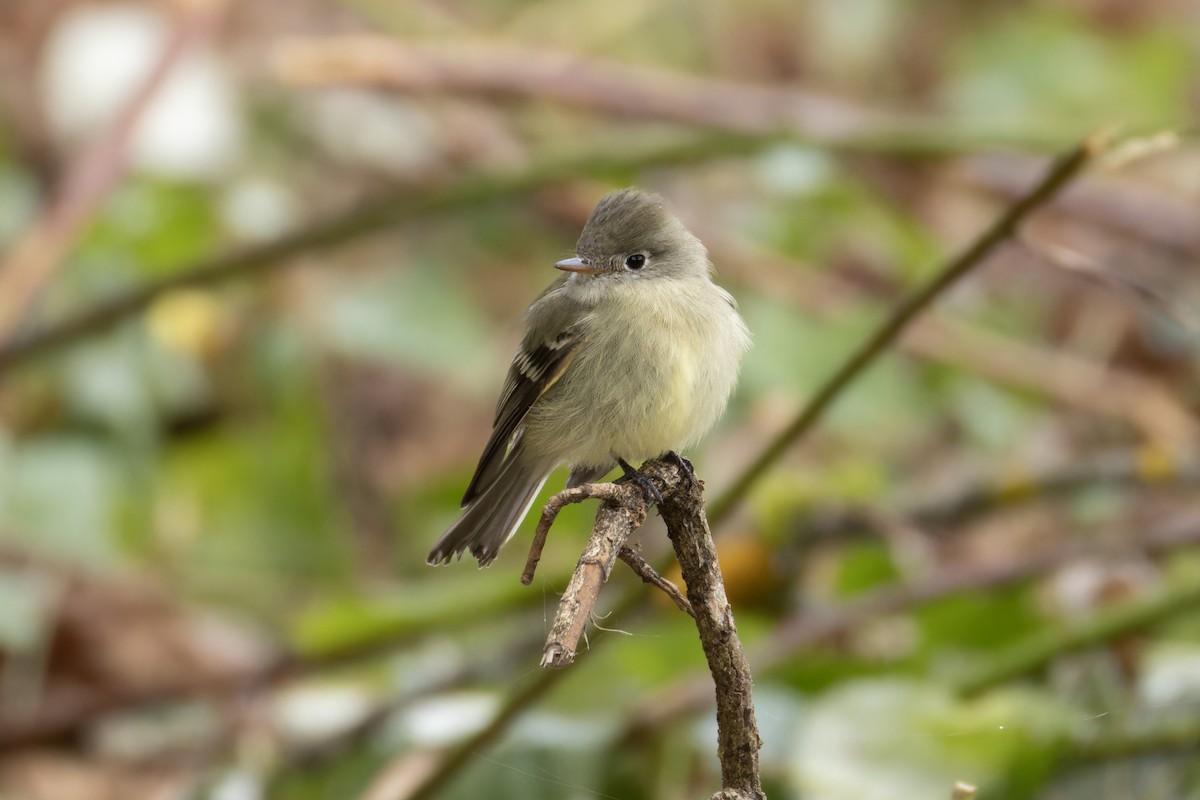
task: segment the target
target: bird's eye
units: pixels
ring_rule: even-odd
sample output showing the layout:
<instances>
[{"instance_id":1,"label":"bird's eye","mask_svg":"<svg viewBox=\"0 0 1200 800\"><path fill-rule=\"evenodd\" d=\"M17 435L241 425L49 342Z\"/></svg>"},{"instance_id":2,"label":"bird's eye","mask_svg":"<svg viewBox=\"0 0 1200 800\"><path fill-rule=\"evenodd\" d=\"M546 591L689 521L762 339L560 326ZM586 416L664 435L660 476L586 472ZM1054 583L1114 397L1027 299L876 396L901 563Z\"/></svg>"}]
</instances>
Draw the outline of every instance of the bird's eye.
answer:
<instances>
[{"instance_id":1,"label":"bird's eye","mask_svg":"<svg viewBox=\"0 0 1200 800\"><path fill-rule=\"evenodd\" d=\"M645 266L646 258L644 254L636 253L631 255L626 259L625 264L626 267L631 270L640 270Z\"/></svg>"}]
</instances>

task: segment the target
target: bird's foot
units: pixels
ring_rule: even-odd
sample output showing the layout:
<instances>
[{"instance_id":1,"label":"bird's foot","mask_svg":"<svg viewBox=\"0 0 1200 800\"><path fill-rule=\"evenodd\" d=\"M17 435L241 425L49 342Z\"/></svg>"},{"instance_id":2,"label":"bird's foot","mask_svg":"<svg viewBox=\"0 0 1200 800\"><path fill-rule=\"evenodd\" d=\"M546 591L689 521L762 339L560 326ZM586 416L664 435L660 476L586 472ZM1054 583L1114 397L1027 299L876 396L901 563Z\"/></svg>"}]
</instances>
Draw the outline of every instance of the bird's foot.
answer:
<instances>
[{"instance_id":1,"label":"bird's foot","mask_svg":"<svg viewBox=\"0 0 1200 800\"><path fill-rule=\"evenodd\" d=\"M691 461L672 450L666 452L661 458L662 461L676 464L679 468L684 478L690 483L696 480L695 471Z\"/></svg>"},{"instance_id":2,"label":"bird's foot","mask_svg":"<svg viewBox=\"0 0 1200 800\"><path fill-rule=\"evenodd\" d=\"M635 469L625 460L618 458L617 461L624 474L614 482L617 483L633 482L642 490L647 502L657 505L663 501L663 496L651 478Z\"/></svg>"}]
</instances>

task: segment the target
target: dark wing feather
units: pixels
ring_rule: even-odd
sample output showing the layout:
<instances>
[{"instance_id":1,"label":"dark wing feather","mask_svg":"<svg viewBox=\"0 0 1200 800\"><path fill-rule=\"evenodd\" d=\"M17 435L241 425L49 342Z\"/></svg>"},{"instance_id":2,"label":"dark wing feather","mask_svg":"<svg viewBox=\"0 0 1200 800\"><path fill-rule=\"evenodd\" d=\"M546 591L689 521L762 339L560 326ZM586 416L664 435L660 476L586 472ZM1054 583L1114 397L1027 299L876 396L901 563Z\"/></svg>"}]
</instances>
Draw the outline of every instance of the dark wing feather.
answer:
<instances>
[{"instance_id":1,"label":"dark wing feather","mask_svg":"<svg viewBox=\"0 0 1200 800\"><path fill-rule=\"evenodd\" d=\"M556 383L572 360L584 338L583 326L577 324L565 329L551 341L537 343L526 341L514 359L498 403L493 432L485 447L474 475L464 494L462 505L466 505L487 488L500 472L514 438L532 404Z\"/></svg>"}]
</instances>

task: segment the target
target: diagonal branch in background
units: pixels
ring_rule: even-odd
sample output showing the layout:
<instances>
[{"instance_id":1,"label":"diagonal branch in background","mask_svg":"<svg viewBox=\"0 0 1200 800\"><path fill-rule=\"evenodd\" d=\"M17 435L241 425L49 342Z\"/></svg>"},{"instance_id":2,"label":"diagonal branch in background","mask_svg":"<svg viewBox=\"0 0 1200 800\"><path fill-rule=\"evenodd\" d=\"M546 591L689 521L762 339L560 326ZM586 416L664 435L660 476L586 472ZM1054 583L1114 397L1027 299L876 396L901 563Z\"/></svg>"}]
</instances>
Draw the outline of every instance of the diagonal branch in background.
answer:
<instances>
[{"instance_id":1,"label":"diagonal branch in background","mask_svg":"<svg viewBox=\"0 0 1200 800\"><path fill-rule=\"evenodd\" d=\"M927 314L913 321L894 346L901 352L934 363L947 364L1001 386L1045 397L1062 408L1122 420L1163 450L1187 451L1200 441L1200 420L1159 380L1121 366L1100 362L1062 348L982 330L950 314ZM882 301L889 299L893 290L890 285L865 288L827 271L804 269L794 261L731 234L714 230L702 237L717 244L709 248L723 272L747 286L783 300L808 316L820 320L836 318L859 306L863 300Z\"/></svg>"},{"instance_id":2,"label":"diagonal branch in background","mask_svg":"<svg viewBox=\"0 0 1200 800\"><path fill-rule=\"evenodd\" d=\"M774 137L711 134L683 136L639 145L624 143L620 151L590 152L539 162L517 171L475 174L438 188L407 187L322 219L311 221L274 241L240 249L178 268L174 274L116 296L35 333L0 346L0 374L29 359L76 342L143 311L158 298L171 290L216 284L283 268L295 256L327 248L417 216L457 210L587 176L621 173L651 166L667 166L755 152L779 140Z\"/></svg>"},{"instance_id":3,"label":"diagonal branch in background","mask_svg":"<svg viewBox=\"0 0 1200 800\"><path fill-rule=\"evenodd\" d=\"M968 248L938 271L932 278L901 302L883 323L851 356L786 428L775 438L728 489L710 505L710 519L715 523L725 518L756 482L797 442L813 429L849 385L895 343L911 322L930 306L942 293L983 261L999 244L1012 238L1027 217L1058 194L1095 158L1108 148L1109 132L1101 131L1090 136L1075 148L1055 161L1039 182L1015 203Z\"/></svg>"},{"instance_id":4,"label":"diagonal branch in background","mask_svg":"<svg viewBox=\"0 0 1200 800\"><path fill-rule=\"evenodd\" d=\"M224 4L223 0L206 0L202 2L180 3L174 30L157 60L108 128L72 164L52 205L42 217L20 236L0 265L0 344L6 343L19 328L26 312L38 294L50 281L92 215L124 171L127 149L141 118L168 77L183 57L210 33Z\"/></svg>"}]
</instances>

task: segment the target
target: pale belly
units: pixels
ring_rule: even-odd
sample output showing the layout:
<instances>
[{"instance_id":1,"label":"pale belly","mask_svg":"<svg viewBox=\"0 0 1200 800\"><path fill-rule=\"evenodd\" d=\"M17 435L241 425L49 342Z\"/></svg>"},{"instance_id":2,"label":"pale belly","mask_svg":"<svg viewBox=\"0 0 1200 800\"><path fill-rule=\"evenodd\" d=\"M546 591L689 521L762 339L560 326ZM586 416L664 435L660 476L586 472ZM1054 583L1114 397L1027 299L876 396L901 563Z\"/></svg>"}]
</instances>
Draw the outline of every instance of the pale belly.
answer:
<instances>
[{"instance_id":1,"label":"pale belly","mask_svg":"<svg viewBox=\"0 0 1200 800\"><path fill-rule=\"evenodd\" d=\"M726 319L697 318L693 307L685 314L647 319L631 319L597 332L559 383L540 401L527 418L526 444L562 463L596 465L611 463L617 458L636 462L691 445L708 431L722 412L735 381L743 344L723 333ZM718 353L720 347L732 348L730 353Z\"/></svg>"}]
</instances>

